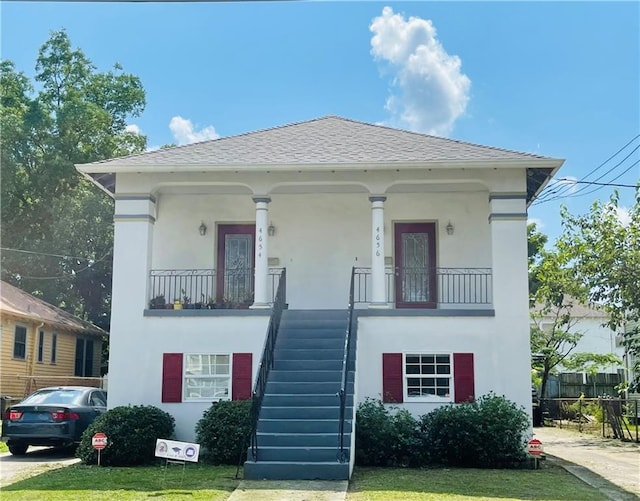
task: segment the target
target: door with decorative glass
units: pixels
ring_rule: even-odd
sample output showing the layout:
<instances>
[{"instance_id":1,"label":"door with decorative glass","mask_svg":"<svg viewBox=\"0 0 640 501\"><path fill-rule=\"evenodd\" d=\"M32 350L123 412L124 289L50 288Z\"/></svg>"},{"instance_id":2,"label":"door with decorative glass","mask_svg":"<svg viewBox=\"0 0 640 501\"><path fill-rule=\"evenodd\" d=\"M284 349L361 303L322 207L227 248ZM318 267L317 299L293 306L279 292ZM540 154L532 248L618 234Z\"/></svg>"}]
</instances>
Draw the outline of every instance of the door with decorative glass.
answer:
<instances>
[{"instance_id":1,"label":"door with decorative glass","mask_svg":"<svg viewBox=\"0 0 640 501\"><path fill-rule=\"evenodd\" d=\"M250 305L253 297L254 243L255 233L255 225L218 225L218 254L217 293L217 302L236 305Z\"/></svg>"},{"instance_id":2,"label":"door with decorative glass","mask_svg":"<svg viewBox=\"0 0 640 501\"><path fill-rule=\"evenodd\" d=\"M435 223L396 223L394 227L395 233L395 282L396 308L435 308L437 304L436 247L435 240Z\"/></svg>"}]
</instances>

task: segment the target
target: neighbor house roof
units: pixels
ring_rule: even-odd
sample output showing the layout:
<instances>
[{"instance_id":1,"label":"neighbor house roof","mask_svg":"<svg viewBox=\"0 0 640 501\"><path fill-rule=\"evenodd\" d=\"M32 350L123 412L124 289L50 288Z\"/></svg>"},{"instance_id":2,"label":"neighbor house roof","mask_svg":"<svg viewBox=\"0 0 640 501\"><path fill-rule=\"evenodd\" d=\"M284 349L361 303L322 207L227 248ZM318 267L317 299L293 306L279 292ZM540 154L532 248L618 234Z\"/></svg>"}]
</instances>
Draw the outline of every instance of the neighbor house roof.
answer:
<instances>
[{"instance_id":1,"label":"neighbor house roof","mask_svg":"<svg viewBox=\"0 0 640 501\"><path fill-rule=\"evenodd\" d=\"M409 166L431 166L516 165L537 170L528 174L534 184L529 195L533 196L550 175L562 165L562 160L423 134L331 116L253 132L176 147L163 149L77 166L78 170L91 175L105 187L112 181L106 174L121 172L161 172L166 170L196 168L200 170L213 170L270 167L388 165Z\"/></svg>"},{"instance_id":2,"label":"neighbor house roof","mask_svg":"<svg viewBox=\"0 0 640 501\"><path fill-rule=\"evenodd\" d=\"M81 319L26 292L4 281L0 281L0 312L10 314L21 319L44 323L52 326L74 331L99 335L105 335L107 332L91 323Z\"/></svg>"}]
</instances>

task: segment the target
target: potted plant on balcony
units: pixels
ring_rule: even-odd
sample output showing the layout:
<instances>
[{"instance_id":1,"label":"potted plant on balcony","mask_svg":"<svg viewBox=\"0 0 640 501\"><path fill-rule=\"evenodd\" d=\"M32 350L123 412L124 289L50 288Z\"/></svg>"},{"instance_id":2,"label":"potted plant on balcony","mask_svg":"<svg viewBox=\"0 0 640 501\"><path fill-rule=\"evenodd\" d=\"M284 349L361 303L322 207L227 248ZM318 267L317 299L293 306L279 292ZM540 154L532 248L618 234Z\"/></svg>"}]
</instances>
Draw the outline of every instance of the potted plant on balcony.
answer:
<instances>
[{"instance_id":1,"label":"potted plant on balcony","mask_svg":"<svg viewBox=\"0 0 640 501\"><path fill-rule=\"evenodd\" d=\"M182 305L183 309L193 309L195 308L194 304L191 303L191 299L189 295L188 297L184 289L180 292L182 292Z\"/></svg>"},{"instance_id":2,"label":"potted plant on balcony","mask_svg":"<svg viewBox=\"0 0 640 501\"><path fill-rule=\"evenodd\" d=\"M216 302L214 298L210 296L209 296L206 301L206 308L209 309L215 309L216 307Z\"/></svg>"},{"instance_id":3,"label":"potted plant on balcony","mask_svg":"<svg viewBox=\"0 0 640 501\"><path fill-rule=\"evenodd\" d=\"M149 309L164 309L165 307L165 298L163 294L159 294L151 299L149 302Z\"/></svg>"}]
</instances>

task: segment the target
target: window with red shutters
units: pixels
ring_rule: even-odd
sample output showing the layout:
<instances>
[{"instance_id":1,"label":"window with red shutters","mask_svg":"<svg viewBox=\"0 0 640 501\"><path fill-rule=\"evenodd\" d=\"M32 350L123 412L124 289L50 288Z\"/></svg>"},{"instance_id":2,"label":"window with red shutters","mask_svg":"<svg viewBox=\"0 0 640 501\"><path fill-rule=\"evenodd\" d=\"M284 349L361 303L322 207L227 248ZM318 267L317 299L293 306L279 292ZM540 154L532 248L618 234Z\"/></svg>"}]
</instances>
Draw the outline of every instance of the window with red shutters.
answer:
<instances>
[{"instance_id":1,"label":"window with red shutters","mask_svg":"<svg viewBox=\"0 0 640 501\"><path fill-rule=\"evenodd\" d=\"M252 392L252 353L233 353L232 376L232 400L246 400L251 398Z\"/></svg>"},{"instance_id":2,"label":"window with red shutters","mask_svg":"<svg viewBox=\"0 0 640 501\"><path fill-rule=\"evenodd\" d=\"M403 355L400 353L383 353L383 385L382 398L383 402L392 403L399 403L403 402L403 396L404 392L403 385Z\"/></svg>"},{"instance_id":3,"label":"window with red shutters","mask_svg":"<svg viewBox=\"0 0 640 501\"><path fill-rule=\"evenodd\" d=\"M163 353L163 360L162 383L162 402L171 403L182 402L183 365L183 353Z\"/></svg>"},{"instance_id":4,"label":"window with red shutters","mask_svg":"<svg viewBox=\"0 0 640 501\"><path fill-rule=\"evenodd\" d=\"M473 353L454 353L453 357L454 365L454 382L455 402L458 403L474 400L475 396L474 369L474 358Z\"/></svg>"}]
</instances>

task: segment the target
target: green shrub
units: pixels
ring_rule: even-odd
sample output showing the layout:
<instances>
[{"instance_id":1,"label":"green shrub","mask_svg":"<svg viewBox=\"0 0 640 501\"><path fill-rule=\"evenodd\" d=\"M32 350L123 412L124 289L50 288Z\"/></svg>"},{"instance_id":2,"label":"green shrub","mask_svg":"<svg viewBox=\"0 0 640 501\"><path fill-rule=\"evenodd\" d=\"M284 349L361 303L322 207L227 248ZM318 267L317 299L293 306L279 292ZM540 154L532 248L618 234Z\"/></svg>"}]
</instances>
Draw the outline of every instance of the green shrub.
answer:
<instances>
[{"instance_id":1,"label":"green shrub","mask_svg":"<svg viewBox=\"0 0 640 501\"><path fill-rule=\"evenodd\" d=\"M439 408L421 418L421 428L425 434L426 446L430 462L454 466L490 468L495 467L512 467L521 466L526 459L525 446L525 433L529 427L529 418L525 411L512 402L503 397L491 393L479 398L476 402L450 405Z\"/></svg>"},{"instance_id":2,"label":"green shrub","mask_svg":"<svg viewBox=\"0 0 640 501\"><path fill-rule=\"evenodd\" d=\"M355 458L356 464L364 466L419 466L423 464L423 442L418 423L406 409L388 409L381 401L368 398L358 406L356 416L356 435L355 442L356 454Z\"/></svg>"},{"instance_id":3,"label":"green shrub","mask_svg":"<svg viewBox=\"0 0 640 501\"><path fill-rule=\"evenodd\" d=\"M150 463L155 460L155 447L157 438L172 438L174 430L175 422L171 415L153 406L122 406L111 409L98 417L83 433L76 455L86 464L97 464L97 451L93 449L91 442L94 434L100 431L107 436L108 442L106 448L101 451L101 465L108 466L130 466Z\"/></svg>"},{"instance_id":4,"label":"green shrub","mask_svg":"<svg viewBox=\"0 0 640 501\"><path fill-rule=\"evenodd\" d=\"M241 401L220 401L215 403L203 413L203 417L196 423L196 440L204 449L202 456L204 461L214 464L237 464L239 460L245 461L248 443L247 439L251 430L251 399Z\"/></svg>"}]
</instances>

